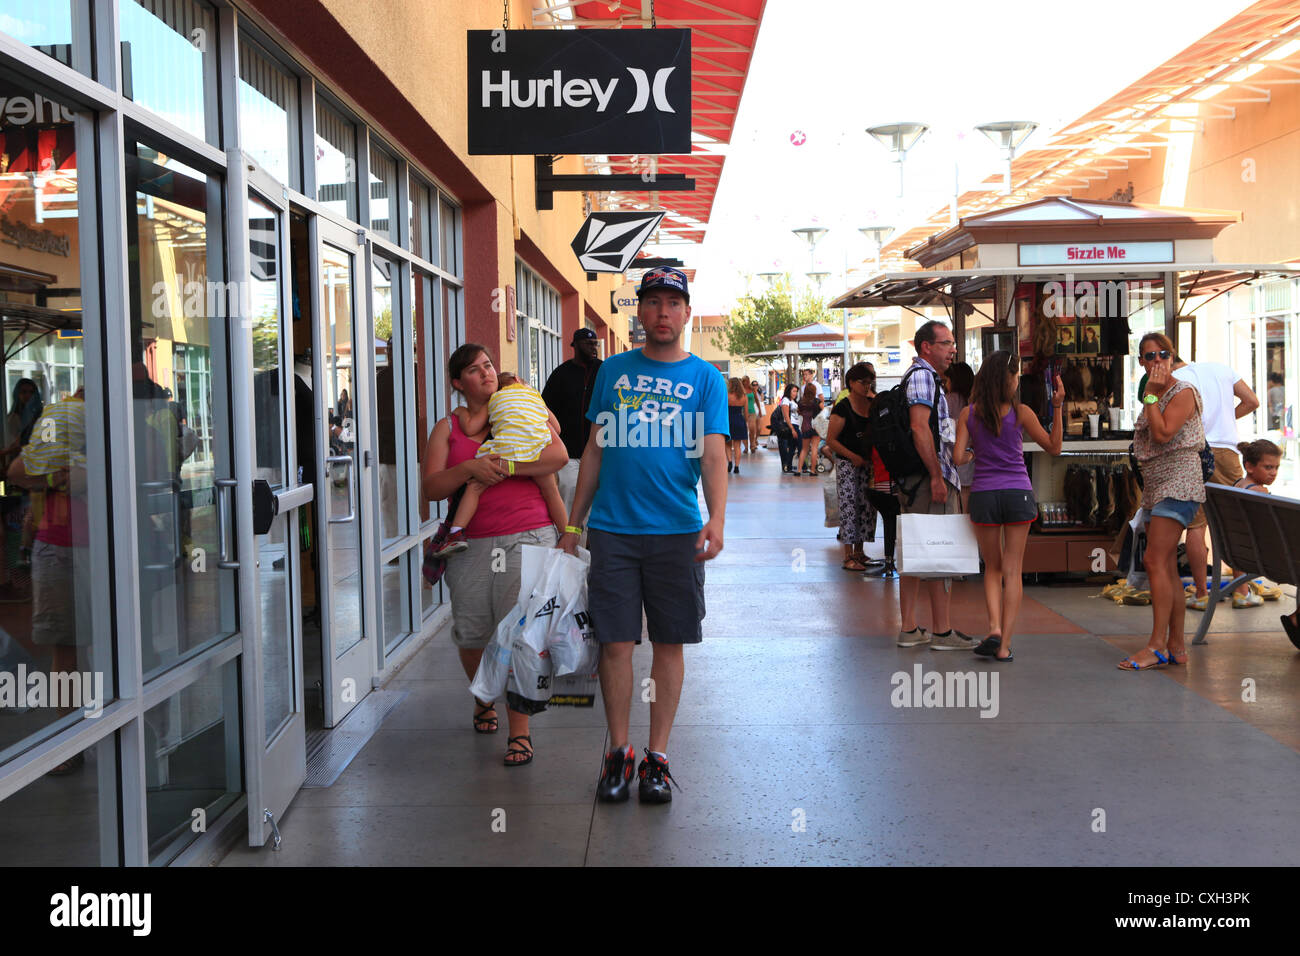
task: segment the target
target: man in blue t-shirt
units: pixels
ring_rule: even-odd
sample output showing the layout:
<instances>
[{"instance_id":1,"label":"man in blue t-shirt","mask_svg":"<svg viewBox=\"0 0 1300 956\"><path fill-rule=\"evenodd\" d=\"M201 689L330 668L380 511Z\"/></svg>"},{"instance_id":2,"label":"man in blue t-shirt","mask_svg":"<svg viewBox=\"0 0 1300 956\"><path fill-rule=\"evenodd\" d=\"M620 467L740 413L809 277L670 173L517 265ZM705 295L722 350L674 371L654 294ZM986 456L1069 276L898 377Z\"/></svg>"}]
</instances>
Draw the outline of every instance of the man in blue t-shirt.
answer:
<instances>
[{"instance_id":1,"label":"man in blue t-shirt","mask_svg":"<svg viewBox=\"0 0 1300 956\"><path fill-rule=\"evenodd\" d=\"M722 551L726 488L724 436L729 433L725 385L716 368L682 349L679 339L691 313L686 275L672 268L647 271L638 289L638 318L647 335L644 347L607 358L597 374L587 415L593 426L580 465L569 525L557 545L573 554L589 509L588 545L590 549L589 606L594 633L601 646L599 672L612 750L606 755L597 795L602 802L627 801L636 753L629 743L630 707L633 687L632 652L641 635L642 608L653 647L649 745L638 770L640 802L670 802L673 779L668 770L667 744L680 695L684 670L682 646L702 641L704 563ZM710 520L702 523L696 489L701 477Z\"/></svg>"}]
</instances>

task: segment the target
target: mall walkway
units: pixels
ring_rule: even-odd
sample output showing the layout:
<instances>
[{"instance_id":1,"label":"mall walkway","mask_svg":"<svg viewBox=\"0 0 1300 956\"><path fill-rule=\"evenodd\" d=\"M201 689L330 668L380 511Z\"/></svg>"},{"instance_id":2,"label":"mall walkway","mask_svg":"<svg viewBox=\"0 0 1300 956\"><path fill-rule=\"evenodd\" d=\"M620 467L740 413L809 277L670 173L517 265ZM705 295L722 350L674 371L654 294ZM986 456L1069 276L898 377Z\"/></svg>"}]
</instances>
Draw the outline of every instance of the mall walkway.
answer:
<instances>
[{"instance_id":1,"label":"mall walkway","mask_svg":"<svg viewBox=\"0 0 1300 956\"><path fill-rule=\"evenodd\" d=\"M1124 674L1112 665L1144 642L1150 612L1097 599L1095 586L1036 587L1027 593L1015 663L998 668L966 654L897 648L896 586L842 571L834 529L824 529L819 482L780 476L776 452L760 451L731 479L725 552L708 567L706 641L687 653L687 679L670 749L672 767L683 787L670 806L597 805L593 791L606 741L602 711L555 708L534 720L536 760L524 769L502 767L505 732L485 737L470 730L471 701L447 632L438 634L387 686L410 693L332 787L300 791L281 824L282 851L237 849L222 865L545 864L575 865L952 864L1212 865L1297 864L1300 828L1294 793L1300 776L1300 656L1281 633L1276 615L1293 600L1243 612L1221 606L1209 646L1193 649L1188 668ZM891 675L922 670L997 672L998 714L984 719L976 708L895 708ZM976 581L956 585L955 620L964 631L980 631L983 605ZM633 744L644 748L649 705L634 704ZM635 656L638 680L649 673L649 647ZM1256 702L1241 702L1245 678L1254 680Z\"/></svg>"}]
</instances>

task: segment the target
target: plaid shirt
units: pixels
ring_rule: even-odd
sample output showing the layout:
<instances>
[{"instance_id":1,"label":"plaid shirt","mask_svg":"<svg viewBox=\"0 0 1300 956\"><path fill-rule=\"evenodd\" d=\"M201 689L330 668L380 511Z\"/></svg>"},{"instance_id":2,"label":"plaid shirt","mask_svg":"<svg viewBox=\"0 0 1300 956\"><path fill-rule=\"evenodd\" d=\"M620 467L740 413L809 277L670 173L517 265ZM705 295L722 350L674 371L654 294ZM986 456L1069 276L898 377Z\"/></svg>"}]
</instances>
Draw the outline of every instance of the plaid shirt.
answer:
<instances>
[{"instance_id":1,"label":"plaid shirt","mask_svg":"<svg viewBox=\"0 0 1300 956\"><path fill-rule=\"evenodd\" d=\"M920 368L922 372L909 376L907 384L907 397L909 405L919 404L934 407L937 390L938 402L938 426L941 439L937 450L943 478L956 489L961 487L960 477L953 461L953 454L955 439L955 424L950 417L946 394L935 386L938 373L930 364L918 356L914 360L911 368Z\"/></svg>"}]
</instances>

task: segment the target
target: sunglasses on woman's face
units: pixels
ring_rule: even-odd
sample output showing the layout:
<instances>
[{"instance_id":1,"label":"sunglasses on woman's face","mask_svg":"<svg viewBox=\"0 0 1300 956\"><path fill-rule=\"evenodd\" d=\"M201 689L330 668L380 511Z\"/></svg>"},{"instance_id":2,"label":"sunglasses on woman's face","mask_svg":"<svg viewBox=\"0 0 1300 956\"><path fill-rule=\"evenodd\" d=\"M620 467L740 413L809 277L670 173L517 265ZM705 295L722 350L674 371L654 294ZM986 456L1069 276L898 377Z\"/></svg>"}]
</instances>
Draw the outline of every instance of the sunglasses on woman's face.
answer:
<instances>
[{"instance_id":1,"label":"sunglasses on woman's face","mask_svg":"<svg viewBox=\"0 0 1300 956\"><path fill-rule=\"evenodd\" d=\"M1165 361L1171 357L1171 351L1162 349L1158 351L1150 351L1143 353L1143 359L1148 362L1154 361L1158 358Z\"/></svg>"}]
</instances>

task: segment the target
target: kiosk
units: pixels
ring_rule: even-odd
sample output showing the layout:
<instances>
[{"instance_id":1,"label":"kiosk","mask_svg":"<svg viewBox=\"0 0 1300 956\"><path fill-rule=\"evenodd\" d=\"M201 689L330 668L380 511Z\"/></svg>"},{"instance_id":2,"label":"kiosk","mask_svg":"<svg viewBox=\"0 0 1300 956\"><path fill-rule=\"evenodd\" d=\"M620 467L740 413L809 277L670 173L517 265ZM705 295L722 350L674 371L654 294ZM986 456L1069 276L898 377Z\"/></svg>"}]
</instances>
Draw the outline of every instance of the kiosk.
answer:
<instances>
[{"instance_id":1,"label":"kiosk","mask_svg":"<svg viewBox=\"0 0 1300 956\"><path fill-rule=\"evenodd\" d=\"M1140 315L1169 336L1183 357L1196 357L1195 313L1206 303L1239 286L1259 280L1300 275L1298 265L1215 263L1213 238L1242 217L1234 211L1173 208L1131 203L1050 197L968 218L906 251L922 267L919 271L878 275L833 301L830 308L902 308L945 307L957 341L959 358L966 359L966 328L980 327L980 351L1014 350L1022 357L1021 399L1050 427L1051 378L1060 373L1066 386L1065 439L1061 456L1055 459L1030 442L1024 449L1040 512L1026 547L1025 573L1114 570L1109 552L1117 534L1136 508L1137 488L1127 463L1136 406L1135 358L1130 357L1133 319Z\"/></svg>"}]
</instances>

